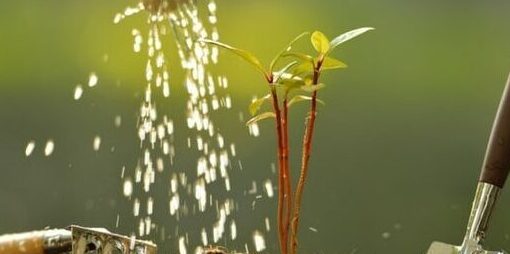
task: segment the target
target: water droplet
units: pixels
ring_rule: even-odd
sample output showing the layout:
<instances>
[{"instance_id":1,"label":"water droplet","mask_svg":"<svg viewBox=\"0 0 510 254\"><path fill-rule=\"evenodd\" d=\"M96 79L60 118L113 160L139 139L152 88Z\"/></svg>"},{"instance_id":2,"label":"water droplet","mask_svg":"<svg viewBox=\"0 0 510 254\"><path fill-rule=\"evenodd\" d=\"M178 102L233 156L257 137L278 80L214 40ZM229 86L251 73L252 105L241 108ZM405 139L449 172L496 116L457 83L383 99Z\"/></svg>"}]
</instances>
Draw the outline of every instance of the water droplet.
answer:
<instances>
[{"instance_id":1,"label":"water droplet","mask_svg":"<svg viewBox=\"0 0 510 254\"><path fill-rule=\"evenodd\" d=\"M252 185L250 189L248 191L249 194L256 194L257 192L257 183L254 181L252 181Z\"/></svg>"},{"instance_id":2,"label":"water droplet","mask_svg":"<svg viewBox=\"0 0 510 254\"><path fill-rule=\"evenodd\" d=\"M74 90L74 100L78 100L82 97L83 91L83 89L81 85L77 85Z\"/></svg>"},{"instance_id":3,"label":"water droplet","mask_svg":"<svg viewBox=\"0 0 510 254\"><path fill-rule=\"evenodd\" d=\"M134 249L136 242L136 237L133 233L130 238L129 245L129 250L134 250Z\"/></svg>"},{"instance_id":4,"label":"water droplet","mask_svg":"<svg viewBox=\"0 0 510 254\"><path fill-rule=\"evenodd\" d=\"M182 254L187 254L187 250L186 246L185 239L184 237L180 237L179 240L179 253Z\"/></svg>"},{"instance_id":5,"label":"water droplet","mask_svg":"<svg viewBox=\"0 0 510 254\"><path fill-rule=\"evenodd\" d=\"M269 180L269 179L265 181L264 185L266 193L269 198L272 198L274 196L274 192L273 187L271 180Z\"/></svg>"},{"instance_id":6,"label":"water droplet","mask_svg":"<svg viewBox=\"0 0 510 254\"><path fill-rule=\"evenodd\" d=\"M25 156L27 157L31 155L35 148L35 141L29 141L29 142L26 147L25 150Z\"/></svg>"},{"instance_id":7,"label":"water droplet","mask_svg":"<svg viewBox=\"0 0 510 254\"><path fill-rule=\"evenodd\" d=\"M92 72L91 74L90 72L88 84L89 87L93 87L97 85L98 81L98 75L97 77L96 73Z\"/></svg>"},{"instance_id":8,"label":"water droplet","mask_svg":"<svg viewBox=\"0 0 510 254\"><path fill-rule=\"evenodd\" d=\"M210 1L208 4L208 8L210 13L215 13L217 8L215 3L214 1Z\"/></svg>"},{"instance_id":9,"label":"water droplet","mask_svg":"<svg viewBox=\"0 0 510 254\"><path fill-rule=\"evenodd\" d=\"M177 211L178 210L180 205L179 197L177 194L171 197L169 204L170 209L170 213L171 215L175 215Z\"/></svg>"},{"instance_id":10,"label":"water droplet","mask_svg":"<svg viewBox=\"0 0 510 254\"><path fill-rule=\"evenodd\" d=\"M154 201L152 197L148 197L150 198L147 201L147 213L148 215L152 215L153 213L153 211Z\"/></svg>"},{"instance_id":11,"label":"water droplet","mask_svg":"<svg viewBox=\"0 0 510 254\"><path fill-rule=\"evenodd\" d=\"M114 21L113 19L114 24L118 24L124 17L125 16L120 13L117 13L114 18Z\"/></svg>"},{"instance_id":12,"label":"water droplet","mask_svg":"<svg viewBox=\"0 0 510 254\"><path fill-rule=\"evenodd\" d=\"M133 192L133 184L131 180L132 179L127 179L124 181L123 188L123 192L125 197L131 197L131 196Z\"/></svg>"},{"instance_id":13,"label":"water droplet","mask_svg":"<svg viewBox=\"0 0 510 254\"><path fill-rule=\"evenodd\" d=\"M152 221L151 217L147 216L145 219L145 233L146 235L150 235L152 226Z\"/></svg>"},{"instance_id":14,"label":"water droplet","mask_svg":"<svg viewBox=\"0 0 510 254\"><path fill-rule=\"evenodd\" d=\"M98 151L100 148L101 142L101 138L99 136L95 136L93 142L93 147L94 151Z\"/></svg>"},{"instance_id":15,"label":"water droplet","mask_svg":"<svg viewBox=\"0 0 510 254\"><path fill-rule=\"evenodd\" d=\"M143 237L145 233L145 223L143 219L140 219L139 223L138 232L140 237Z\"/></svg>"},{"instance_id":16,"label":"water droplet","mask_svg":"<svg viewBox=\"0 0 510 254\"><path fill-rule=\"evenodd\" d=\"M120 216L121 215L117 214L115 226L117 229L119 226L120 220Z\"/></svg>"},{"instance_id":17,"label":"water droplet","mask_svg":"<svg viewBox=\"0 0 510 254\"><path fill-rule=\"evenodd\" d=\"M140 208L140 201L137 199L135 199L133 203L133 214L136 218L139 214Z\"/></svg>"},{"instance_id":18,"label":"water droplet","mask_svg":"<svg viewBox=\"0 0 510 254\"><path fill-rule=\"evenodd\" d=\"M48 157L49 156L51 156L54 151L55 143L54 145L53 139L52 141L51 139L47 141L44 151L44 155Z\"/></svg>"},{"instance_id":19,"label":"water droplet","mask_svg":"<svg viewBox=\"0 0 510 254\"><path fill-rule=\"evenodd\" d=\"M255 248L257 252L260 252L266 249L265 241L264 237L261 232L257 231L256 230L253 234L253 239Z\"/></svg>"},{"instance_id":20,"label":"water droplet","mask_svg":"<svg viewBox=\"0 0 510 254\"><path fill-rule=\"evenodd\" d=\"M198 180L195 186L195 198L197 199L199 206L199 210L201 211L205 211L206 207L207 200L206 183L203 178L202 178Z\"/></svg>"},{"instance_id":21,"label":"water droplet","mask_svg":"<svg viewBox=\"0 0 510 254\"><path fill-rule=\"evenodd\" d=\"M120 115L116 115L118 116L115 116L114 123L115 127L119 128L121 126L122 122L122 117Z\"/></svg>"},{"instance_id":22,"label":"water droplet","mask_svg":"<svg viewBox=\"0 0 510 254\"><path fill-rule=\"evenodd\" d=\"M237 237L237 229L235 221L232 221L230 226L231 238L233 240L235 240Z\"/></svg>"},{"instance_id":23,"label":"water droplet","mask_svg":"<svg viewBox=\"0 0 510 254\"><path fill-rule=\"evenodd\" d=\"M257 123L253 123L248 126L249 130L249 134L255 137L257 137L261 134L260 133L259 127Z\"/></svg>"},{"instance_id":24,"label":"water droplet","mask_svg":"<svg viewBox=\"0 0 510 254\"><path fill-rule=\"evenodd\" d=\"M208 244L207 233L205 229L206 228L202 228L201 235L202 244L203 246L207 246Z\"/></svg>"}]
</instances>

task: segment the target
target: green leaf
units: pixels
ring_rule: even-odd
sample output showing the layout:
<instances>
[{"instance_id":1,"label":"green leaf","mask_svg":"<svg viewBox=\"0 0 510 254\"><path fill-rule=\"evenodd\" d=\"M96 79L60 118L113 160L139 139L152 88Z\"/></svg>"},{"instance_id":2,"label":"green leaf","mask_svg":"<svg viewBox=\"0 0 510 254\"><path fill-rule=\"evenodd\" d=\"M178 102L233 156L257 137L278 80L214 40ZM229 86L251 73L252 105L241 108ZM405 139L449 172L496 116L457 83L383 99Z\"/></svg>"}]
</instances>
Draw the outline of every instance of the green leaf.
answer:
<instances>
[{"instance_id":1,"label":"green leaf","mask_svg":"<svg viewBox=\"0 0 510 254\"><path fill-rule=\"evenodd\" d=\"M313 63L309 62L303 62L299 64L294 68L292 69L292 73L295 77L296 76L306 73L309 73L314 71L314 67Z\"/></svg>"},{"instance_id":2,"label":"green leaf","mask_svg":"<svg viewBox=\"0 0 510 254\"><path fill-rule=\"evenodd\" d=\"M326 36L321 32L319 31L314 31L311 37L311 41L313 46L316 50L319 53L323 55L327 53L329 51L330 47L330 43Z\"/></svg>"},{"instance_id":3,"label":"green leaf","mask_svg":"<svg viewBox=\"0 0 510 254\"><path fill-rule=\"evenodd\" d=\"M277 81L279 81L274 83L276 84L280 83L279 84L283 83L282 80L284 80L291 79L295 77L292 73L287 72L283 72L282 74L281 72Z\"/></svg>"},{"instance_id":4,"label":"green leaf","mask_svg":"<svg viewBox=\"0 0 510 254\"><path fill-rule=\"evenodd\" d=\"M298 77L293 77L289 78L284 78L280 79L280 83L287 91L287 92L292 90L300 88L306 85L305 81L302 79Z\"/></svg>"},{"instance_id":5,"label":"green leaf","mask_svg":"<svg viewBox=\"0 0 510 254\"><path fill-rule=\"evenodd\" d=\"M267 119L270 118L275 118L276 116L277 115L273 112L264 112L250 119L246 124L246 125L250 125L255 123L261 120Z\"/></svg>"},{"instance_id":6,"label":"green leaf","mask_svg":"<svg viewBox=\"0 0 510 254\"><path fill-rule=\"evenodd\" d=\"M273 78L273 83L278 83L278 80L287 73L287 71L298 63L297 61L294 61L290 63L277 72L273 73L274 79Z\"/></svg>"},{"instance_id":7,"label":"green leaf","mask_svg":"<svg viewBox=\"0 0 510 254\"><path fill-rule=\"evenodd\" d=\"M360 35L368 31L373 30L376 28L368 27L364 27L362 28L358 28L342 34L333 39L330 44L330 50L332 50L338 46L339 45Z\"/></svg>"},{"instance_id":8,"label":"green leaf","mask_svg":"<svg viewBox=\"0 0 510 254\"><path fill-rule=\"evenodd\" d=\"M206 39L202 39L199 41L206 43L212 44L221 47L230 51L236 54L242 58L246 61L254 66L257 70L263 74L265 78L269 80L269 75L263 66L260 62L257 57L250 52L242 49L236 48L232 46L219 42L211 40Z\"/></svg>"},{"instance_id":9,"label":"green leaf","mask_svg":"<svg viewBox=\"0 0 510 254\"><path fill-rule=\"evenodd\" d=\"M321 67L322 69L327 70L343 68L347 68L347 65L341 61L330 57L325 57L323 60Z\"/></svg>"},{"instance_id":10,"label":"green leaf","mask_svg":"<svg viewBox=\"0 0 510 254\"><path fill-rule=\"evenodd\" d=\"M252 116L256 114L260 109L264 102L271 98L271 94L268 94L264 96L264 97L256 99L257 100L252 101L250 105L249 106L249 111Z\"/></svg>"},{"instance_id":11,"label":"green leaf","mask_svg":"<svg viewBox=\"0 0 510 254\"><path fill-rule=\"evenodd\" d=\"M301 91L302 90L306 92L315 92L325 87L325 85L321 83L320 84L314 85L306 85L301 87Z\"/></svg>"},{"instance_id":12,"label":"green leaf","mask_svg":"<svg viewBox=\"0 0 510 254\"><path fill-rule=\"evenodd\" d=\"M271 62L270 64L269 71L272 72L276 64L283 55L286 52L290 51L293 45L293 44L306 35L310 33L308 32L304 32L297 36L291 41L287 45L283 50L279 52Z\"/></svg>"},{"instance_id":13,"label":"green leaf","mask_svg":"<svg viewBox=\"0 0 510 254\"><path fill-rule=\"evenodd\" d=\"M313 97L301 95L295 95L288 103L288 105L289 107L294 104L299 102L306 101L311 101ZM324 106L325 104L322 100L318 99L315 100Z\"/></svg>"},{"instance_id":14,"label":"green leaf","mask_svg":"<svg viewBox=\"0 0 510 254\"><path fill-rule=\"evenodd\" d=\"M313 60L314 60L312 56L301 53L295 52L287 52L282 55L282 56L287 57L294 57L303 61L304 62L313 62Z\"/></svg>"},{"instance_id":15,"label":"green leaf","mask_svg":"<svg viewBox=\"0 0 510 254\"><path fill-rule=\"evenodd\" d=\"M307 85L311 85L313 84L313 80L314 76L313 74L310 74L306 75L302 78L306 86Z\"/></svg>"}]
</instances>

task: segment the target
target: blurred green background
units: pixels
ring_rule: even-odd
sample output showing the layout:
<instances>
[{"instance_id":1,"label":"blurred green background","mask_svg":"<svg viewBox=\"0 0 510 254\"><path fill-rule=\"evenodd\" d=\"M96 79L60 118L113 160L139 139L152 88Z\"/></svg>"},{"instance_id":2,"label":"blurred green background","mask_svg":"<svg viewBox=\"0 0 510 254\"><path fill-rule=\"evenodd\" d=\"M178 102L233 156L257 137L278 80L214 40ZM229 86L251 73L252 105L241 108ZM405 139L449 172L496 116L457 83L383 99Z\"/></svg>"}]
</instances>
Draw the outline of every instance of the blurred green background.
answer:
<instances>
[{"instance_id":1,"label":"blurred green background","mask_svg":"<svg viewBox=\"0 0 510 254\"><path fill-rule=\"evenodd\" d=\"M424 253L433 239L459 244L462 238L494 114L510 68L510 2L505 0L486 1L352 0L281 0L235 1L217 0L221 40L250 49L266 61L291 38L303 31L321 30L331 37L353 28L372 25L376 30L346 44L334 54L350 66L344 71L328 73L323 80L328 86L320 96L328 104L320 109L310 175L304 199L301 239L302 253L411 253ZM132 168L139 155L135 125L144 76L145 56L132 53L131 28L147 29L143 18L137 16L118 25L112 23L114 14L133 2L94 0L83 1L73 0L2 0L0 7L0 234L51 227L62 227L72 223L88 226L102 226L124 234L134 231L134 222L122 216L131 213L130 204L122 197L120 174L122 166ZM222 53L218 71L229 76L234 104L233 110L217 116L226 138L236 143L245 169L232 180L237 200L251 204L253 197L244 196L242 191L250 188L252 180L274 178L269 166L274 159L273 125L268 123L261 124L262 137L252 138L238 118L239 112L245 112L251 96L265 92L262 81L256 72L233 56ZM487 243L489 247L510 249L510 191L504 191L492 221ZM171 112L184 113L182 74L173 43L166 47L172 73ZM240 231L263 227L263 217L274 218L274 203L265 208L236 214ZM100 79L98 87L86 90L80 102L73 101L73 88L79 83L85 85L90 71L95 71ZM300 139L305 105L300 105L292 115L292 138ZM47 158L42 153L44 144L50 137L57 143L54 154ZM24 152L27 141L36 140L35 154L26 159ZM91 150L94 135L102 136L102 148L98 153ZM275 237L268 234L268 252L275 253ZM122 129L113 128L114 115L122 115ZM168 253L175 253L175 239L164 243ZM121 214L120 228L115 229L116 215ZM242 247L248 237L230 245ZM195 160L185 155L177 159ZM299 142L295 141L292 146L299 149Z\"/></svg>"}]
</instances>

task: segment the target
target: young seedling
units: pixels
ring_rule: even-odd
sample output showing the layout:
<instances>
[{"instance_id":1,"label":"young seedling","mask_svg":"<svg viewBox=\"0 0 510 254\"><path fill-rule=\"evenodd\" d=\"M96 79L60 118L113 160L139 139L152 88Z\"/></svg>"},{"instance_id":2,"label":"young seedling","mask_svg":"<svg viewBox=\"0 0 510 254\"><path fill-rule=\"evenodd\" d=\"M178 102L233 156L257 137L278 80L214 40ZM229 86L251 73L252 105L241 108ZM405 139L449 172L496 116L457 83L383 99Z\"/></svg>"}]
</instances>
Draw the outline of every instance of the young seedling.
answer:
<instances>
[{"instance_id":1,"label":"young seedling","mask_svg":"<svg viewBox=\"0 0 510 254\"><path fill-rule=\"evenodd\" d=\"M324 103L317 98L318 91L326 85L319 83L321 75L324 70L342 69L348 66L341 61L330 57L331 52L341 44L374 28L366 27L353 30L340 35L330 41L323 33L316 31L311 34L311 43L316 52L315 56L291 50L294 43L310 33L303 33L299 35L274 57L266 70L256 56L249 52L217 41L203 39L202 42L212 44L228 50L236 54L252 65L263 77L267 84L269 94L253 101L248 109L253 116L247 123L247 126L268 118L274 118L276 130L278 163L278 204L277 219L280 250L281 254L296 254L298 241L297 237L303 192L307 177L317 110L317 103ZM288 124L288 113L290 106L303 101L310 101L310 109L306 121L306 127L302 142L302 150L300 176L294 193L292 190L292 182L290 176ZM258 114L261 107L269 100L272 104L272 110ZM284 63L277 71L276 68L285 59L292 59Z\"/></svg>"}]
</instances>

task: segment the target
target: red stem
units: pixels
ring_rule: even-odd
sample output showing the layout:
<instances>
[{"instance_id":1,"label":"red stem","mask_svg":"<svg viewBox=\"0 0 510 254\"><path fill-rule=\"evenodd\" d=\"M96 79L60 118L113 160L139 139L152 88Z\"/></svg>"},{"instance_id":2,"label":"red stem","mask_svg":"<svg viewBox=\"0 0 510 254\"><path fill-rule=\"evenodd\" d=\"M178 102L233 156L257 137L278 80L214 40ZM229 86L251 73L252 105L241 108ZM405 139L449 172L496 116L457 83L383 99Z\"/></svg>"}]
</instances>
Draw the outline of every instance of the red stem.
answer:
<instances>
[{"instance_id":1,"label":"red stem","mask_svg":"<svg viewBox=\"0 0 510 254\"><path fill-rule=\"evenodd\" d=\"M295 254L297 250L298 240L297 236L299 223L299 218L305 182L308 174L309 162L311 154L311 149L316 118L317 110L317 91L314 91L312 96L311 107L307 121L303 142L302 160L301 169L299 180L296 189L294 200L294 212L291 224L291 230L292 234L290 248L290 254ZM319 61L316 67L314 68L313 85L317 85L319 80L322 61Z\"/></svg>"},{"instance_id":2,"label":"red stem","mask_svg":"<svg viewBox=\"0 0 510 254\"><path fill-rule=\"evenodd\" d=\"M285 97L283 104L283 119L282 119L284 150L283 149L284 161L284 176L283 174L284 182L284 198L286 201L286 210L285 231L285 242L288 246L289 242L289 232L291 220L292 212L292 193L290 169L289 156L289 149L288 126L288 105L287 94Z\"/></svg>"},{"instance_id":3,"label":"red stem","mask_svg":"<svg viewBox=\"0 0 510 254\"><path fill-rule=\"evenodd\" d=\"M285 162L284 157L284 147L282 127L281 112L279 106L276 90L273 85L271 88L271 93L273 101L273 106L276 117L276 127L278 143L278 160L279 164L278 187L278 205L277 220L279 237L280 249L282 254L287 254L287 248L286 231L284 225L284 212L285 208L284 199L285 192L284 187Z\"/></svg>"}]
</instances>

